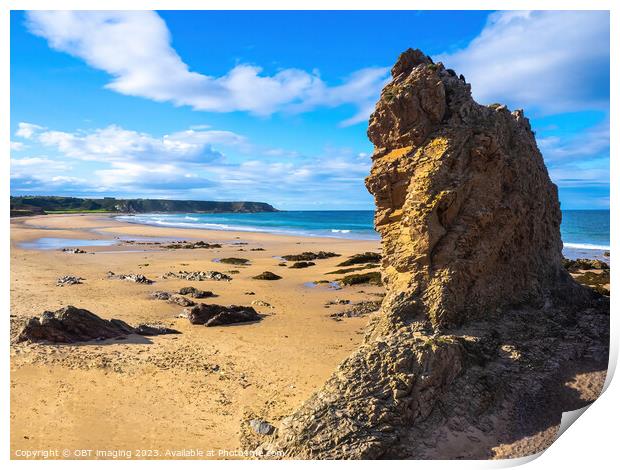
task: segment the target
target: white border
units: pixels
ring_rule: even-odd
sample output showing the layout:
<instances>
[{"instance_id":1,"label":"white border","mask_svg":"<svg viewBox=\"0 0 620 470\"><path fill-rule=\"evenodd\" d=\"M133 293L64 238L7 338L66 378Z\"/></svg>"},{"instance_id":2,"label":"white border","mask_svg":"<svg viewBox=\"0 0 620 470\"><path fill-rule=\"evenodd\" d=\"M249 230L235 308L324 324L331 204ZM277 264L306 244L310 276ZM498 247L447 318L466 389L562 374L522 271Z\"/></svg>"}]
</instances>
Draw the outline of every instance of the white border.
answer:
<instances>
[{"instance_id":1,"label":"white border","mask_svg":"<svg viewBox=\"0 0 620 470\"><path fill-rule=\"evenodd\" d=\"M494 10L544 9L573 10L611 10L611 94L610 99L611 181L618 181L617 143L620 132L617 119L618 111L618 59L620 2L609 0L578 1L574 0L495 0L470 0L466 2L455 0L425 0L421 1L387 0L376 2L361 0L354 2L338 0L299 0L293 3L279 0L245 1L240 0L214 1L180 0L111 0L104 1L53 0L5 0L0 3L0 45L3 119L0 134L3 149L0 164L3 191L0 217L6 228L1 232L2 250L0 282L4 287L0 294L5 332L2 338L3 346L1 403L2 413L0 455L5 462L9 457L9 334L8 329L9 299L8 290L10 274L9 259L9 149L10 81L9 38L10 10L39 9L111 9L209 10L280 9L297 10L348 9L371 10L425 9L430 10ZM551 467L566 469L611 468L618 465L618 430L617 425L620 391L618 380L609 382L617 363L619 333L618 322L614 317L618 310L616 296L612 296L612 347L606 392L580 417L577 422L540 456L509 461L432 461L390 462L392 466L424 468L493 468L514 466L528 462L529 468L546 470ZM328 466L337 465L333 462L199 461L183 461L183 465L192 466L234 467L250 465L263 468L274 465L304 467L312 465ZM51 468L58 468L111 465L109 461L9 461L10 465L17 467L45 466ZM117 461L112 464L116 467L161 468L179 464L171 461ZM617 213L611 212L611 243L615 260L615 247L620 246ZM365 462L340 462L339 466L375 468L379 463ZM614 209L618 202L618 188L612 184L610 202ZM612 292L618 285L618 269L613 269L611 274ZM389 25L376 24L377 41L381 36L381 28ZM412 46L416 44L403 44L403 48Z\"/></svg>"}]
</instances>

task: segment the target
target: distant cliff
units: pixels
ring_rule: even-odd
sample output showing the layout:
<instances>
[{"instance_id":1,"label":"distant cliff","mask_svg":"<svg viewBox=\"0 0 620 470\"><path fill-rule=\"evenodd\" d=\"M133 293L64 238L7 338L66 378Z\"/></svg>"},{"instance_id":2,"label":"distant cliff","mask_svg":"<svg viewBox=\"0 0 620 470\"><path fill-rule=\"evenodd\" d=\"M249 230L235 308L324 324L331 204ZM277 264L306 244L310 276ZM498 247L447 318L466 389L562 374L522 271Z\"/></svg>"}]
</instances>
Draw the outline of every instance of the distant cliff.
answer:
<instances>
[{"instance_id":1,"label":"distant cliff","mask_svg":"<svg viewBox=\"0 0 620 470\"><path fill-rule=\"evenodd\" d=\"M212 213L235 212L276 212L277 210L269 204L263 202L241 201L201 201L146 199L127 199L105 198L99 199L47 196L10 196L10 202L11 216L19 216L41 214L52 212L112 212L131 213L164 212Z\"/></svg>"}]
</instances>

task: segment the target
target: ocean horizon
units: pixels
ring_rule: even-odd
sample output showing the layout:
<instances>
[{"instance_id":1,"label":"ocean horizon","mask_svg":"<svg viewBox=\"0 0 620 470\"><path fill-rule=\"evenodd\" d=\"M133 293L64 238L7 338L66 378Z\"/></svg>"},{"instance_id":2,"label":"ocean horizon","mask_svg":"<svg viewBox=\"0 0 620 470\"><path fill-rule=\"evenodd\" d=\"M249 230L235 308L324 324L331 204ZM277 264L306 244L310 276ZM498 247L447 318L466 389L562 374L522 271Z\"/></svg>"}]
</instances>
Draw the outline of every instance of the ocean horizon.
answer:
<instances>
[{"instance_id":1,"label":"ocean horizon","mask_svg":"<svg viewBox=\"0 0 620 470\"><path fill-rule=\"evenodd\" d=\"M379 240L380 236L374 229L373 224L374 210L342 210L320 211L312 210L302 211L289 211L245 213L151 213L115 216L116 219L131 223L166 227L245 232L260 232L287 235L340 238L356 240ZM610 250L610 210L562 210L561 231L565 256L570 258L581 257L603 257L604 252Z\"/></svg>"}]
</instances>

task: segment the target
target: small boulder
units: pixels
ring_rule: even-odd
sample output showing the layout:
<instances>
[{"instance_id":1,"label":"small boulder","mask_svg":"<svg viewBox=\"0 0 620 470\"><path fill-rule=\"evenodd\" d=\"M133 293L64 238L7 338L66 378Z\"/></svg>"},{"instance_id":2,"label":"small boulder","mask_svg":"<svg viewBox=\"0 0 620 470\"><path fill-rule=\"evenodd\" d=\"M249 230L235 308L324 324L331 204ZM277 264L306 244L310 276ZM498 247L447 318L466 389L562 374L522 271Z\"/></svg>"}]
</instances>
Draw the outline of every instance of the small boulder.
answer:
<instances>
[{"instance_id":1,"label":"small boulder","mask_svg":"<svg viewBox=\"0 0 620 470\"><path fill-rule=\"evenodd\" d=\"M162 326L156 325L140 324L134 329L134 333L139 335L146 336L154 336L170 334L180 334L179 330L176 330Z\"/></svg>"},{"instance_id":2,"label":"small boulder","mask_svg":"<svg viewBox=\"0 0 620 470\"><path fill-rule=\"evenodd\" d=\"M297 261L299 262L294 262L293 265L290 266L289 269L297 269L304 268L312 266L316 265L315 264L314 262L306 261Z\"/></svg>"},{"instance_id":3,"label":"small boulder","mask_svg":"<svg viewBox=\"0 0 620 470\"><path fill-rule=\"evenodd\" d=\"M124 336L133 332L132 327L119 320L105 320L87 310L68 306L54 312L46 311L39 317L32 317L24 327L17 338L17 342L30 340L35 342L46 341L57 343L67 343L113 338Z\"/></svg>"},{"instance_id":4,"label":"small boulder","mask_svg":"<svg viewBox=\"0 0 620 470\"><path fill-rule=\"evenodd\" d=\"M189 296L193 298L202 298L213 297L215 296L214 292L201 290L194 287L183 287L177 292L181 295L185 295Z\"/></svg>"},{"instance_id":5,"label":"small boulder","mask_svg":"<svg viewBox=\"0 0 620 470\"><path fill-rule=\"evenodd\" d=\"M196 324L208 326L215 326L236 323L260 321L262 317L257 313L253 307L232 305L227 306L201 303L188 309L184 312L191 324Z\"/></svg>"},{"instance_id":6,"label":"small boulder","mask_svg":"<svg viewBox=\"0 0 620 470\"><path fill-rule=\"evenodd\" d=\"M195 302L180 295L171 295L168 300L169 303L171 303L179 305L183 307L187 307L196 305Z\"/></svg>"},{"instance_id":7,"label":"small boulder","mask_svg":"<svg viewBox=\"0 0 620 470\"><path fill-rule=\"evenodd\" d=\"M169 292L161 291L153 291L149 296L154 299L161 300L166 300L170 299L171 295Z\"/></svg>"},{"instance_id":8,"label":"small boulder","mask_svg":"<svg viewBox=\"0 0 620 470\"><path fill-rule=\"evenodd\" d=\"M56 285L62 287L62 286L80 284L82 283L83 278L75 276L64 276L62 277L57 279Z\"/></svg>"},{"instance_id":9,"label":"small boulder","mask_svg":"<svg viewBox=\"0 0 620 470\"><path fill-rule=\"evenodd\" d=\"M282 279L282 277L274 273L267 271L264 272L252 278L258 280L277 280Z\"/></svg>"},{"instance_id":10,"label":"small boulder","mask_svg":"<svg viewBox=\"0 0 620 470\"><path fill-rule=\"evenodd\" d=\"M265 435L269 435L273 434L276 429L275 427L266 421L258 419L251 419L249 424L253 431L258 434Z\"/></svg>"}]
</instances>

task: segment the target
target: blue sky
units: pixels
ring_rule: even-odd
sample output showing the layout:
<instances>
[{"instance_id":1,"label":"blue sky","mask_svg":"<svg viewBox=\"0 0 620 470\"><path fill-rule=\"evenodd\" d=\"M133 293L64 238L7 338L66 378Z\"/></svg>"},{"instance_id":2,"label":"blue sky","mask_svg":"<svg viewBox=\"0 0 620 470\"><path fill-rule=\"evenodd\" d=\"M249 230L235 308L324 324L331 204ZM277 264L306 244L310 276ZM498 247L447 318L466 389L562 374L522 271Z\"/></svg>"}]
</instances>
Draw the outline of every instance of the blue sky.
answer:
<instances>
[{"instance_id":1,"label":"blue sky","mask_svg":"<svg viewBox=\"0 0 620 470\"><path fill-rule=\"evenodd\" d=\"M163 12L11 12L11 194L26 194L266 201L282 209L372 209L373 203L362 182L369 170L372 147L366 136L367 119L399 53L409 47L418 48L467 77L476 99L485 105L498 101L526 111L565 209L609 208L609 14L602 12Z\"/></svg>"}]
</instances>

